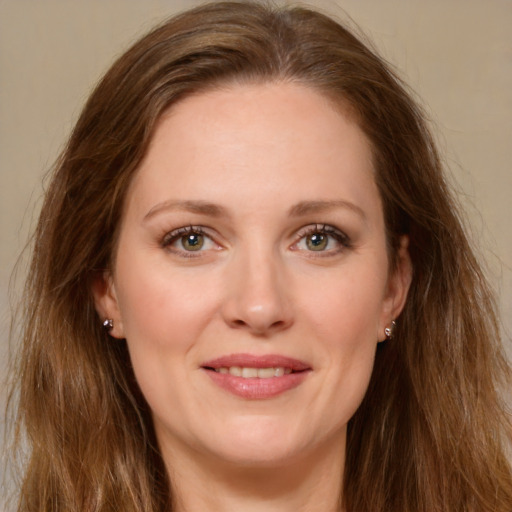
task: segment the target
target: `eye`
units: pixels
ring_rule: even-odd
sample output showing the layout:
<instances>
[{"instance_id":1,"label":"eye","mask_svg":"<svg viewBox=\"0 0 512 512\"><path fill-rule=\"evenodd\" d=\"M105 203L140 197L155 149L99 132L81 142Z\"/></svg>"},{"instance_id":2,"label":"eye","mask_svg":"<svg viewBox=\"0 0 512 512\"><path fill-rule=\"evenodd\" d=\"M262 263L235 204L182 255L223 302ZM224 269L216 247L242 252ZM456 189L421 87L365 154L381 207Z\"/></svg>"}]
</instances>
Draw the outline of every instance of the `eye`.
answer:
<instances>
[{"instance_id":1,"label":"eye","mask_svg":"<svg viewBox=\"0 0 512 512\"><path fill-rule=\"evenodd\" d=\"M335 254L350 246L350 241L347 235L332 226L321 224L314 224L314 225L303 227L298 233L299 240L291 248L297 250L322 253Z\"/></svg>"},{"instance_id":2,"label":"eye","mask_svg":"<svg viewBox=\"0 0 512 512\"><path fill-rule=\"evenodd\" d=\"M306 245L309 250L316 251L322 251L326 249L329 243L329 236L323 233L313 233L306 236L305 239Z\"/></svg>"},{"instance_id":3,"label":"eye","mask_svg":"<svg viewBox=\"0 0 512 512\"><path fill-rule=\"evenodd\" d=\"M204 235L197 233L190 233L190 234L183 236L179 239L180 245L181 243L182 248L188 251L196 251L200 250L203 246L205 241Z\"/></svg>"},{"instance_id":4,"label":"eye","mask_svg":"<svg viewBox=\"0 0 512 512\"><path fill-rule=\"evenodd\" d=\"M203 228L198 226L189 226L176 229L165 235L161 245L176 253L191 253L214 249L218 248L218 245L206 234L204 232Z\"/></svg>"}]
</instances>

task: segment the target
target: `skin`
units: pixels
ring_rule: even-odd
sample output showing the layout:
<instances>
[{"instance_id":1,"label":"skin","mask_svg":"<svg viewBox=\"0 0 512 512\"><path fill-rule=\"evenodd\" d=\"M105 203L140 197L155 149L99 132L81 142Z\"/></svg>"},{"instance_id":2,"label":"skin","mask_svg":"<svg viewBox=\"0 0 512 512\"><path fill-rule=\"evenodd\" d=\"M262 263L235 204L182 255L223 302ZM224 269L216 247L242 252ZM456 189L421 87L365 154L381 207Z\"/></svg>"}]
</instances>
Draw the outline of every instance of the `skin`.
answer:
<instances>
[{"instance_id":1,"label":"skin","mask_svg":"<svg viewBox=\"0 0 512 512\"><path fill-rule=\"evenodd\" d=\"M152 411L159 445L171 476L176 510L319 511L339 510L347 423L361 402L369 382L377 343L385 338L384 330L403 308L412 274L405 237L402 241L396 270L390 273L381 200L375 183L370 143L351 117L310 87L288 83L234 85L188 97L176 105L160 120L147 155L131 185L122 222L114 272L96 283L94 291L99 315L114 319L113 337L126 338L136 377ZM234 395L213 382L202 367L205 361L233 353L280 354L306 362L311 369L299 386L268 399L249 399ZM202 248L192 252L175 229L191 227L203 229ZM324 236L328 244L312 251L314 237Z\"/></svg>"}]
</instances>

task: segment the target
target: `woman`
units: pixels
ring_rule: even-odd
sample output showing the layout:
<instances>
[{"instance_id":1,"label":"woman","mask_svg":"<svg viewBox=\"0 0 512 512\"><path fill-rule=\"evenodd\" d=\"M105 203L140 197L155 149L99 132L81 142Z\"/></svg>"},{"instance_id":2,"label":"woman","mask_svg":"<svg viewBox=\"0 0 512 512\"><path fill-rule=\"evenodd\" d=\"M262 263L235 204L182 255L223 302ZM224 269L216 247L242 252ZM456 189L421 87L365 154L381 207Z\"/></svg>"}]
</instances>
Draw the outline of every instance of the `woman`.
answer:
<instances>
[{"instance_id":1,"label":"woman","mask_svg":"<svg viewBox=\"0 0 512 512\"><path fill-rule=\"evenodd\" d=\"M19 367L19 426L25 429L31 450L21 490L19 510L199 510L508 511L512 508L512 471L505 455L510 442L510 421L498 393L510 385L510 370L501 351L492 298L464 234L422 114L387 67L344 28L316 12L295 8L274 9L251 3L215 3L175 17L143 38L116 62L92 94L57 165L40 218L27 288L23 346Z\"/></svg>"}]
</instances>

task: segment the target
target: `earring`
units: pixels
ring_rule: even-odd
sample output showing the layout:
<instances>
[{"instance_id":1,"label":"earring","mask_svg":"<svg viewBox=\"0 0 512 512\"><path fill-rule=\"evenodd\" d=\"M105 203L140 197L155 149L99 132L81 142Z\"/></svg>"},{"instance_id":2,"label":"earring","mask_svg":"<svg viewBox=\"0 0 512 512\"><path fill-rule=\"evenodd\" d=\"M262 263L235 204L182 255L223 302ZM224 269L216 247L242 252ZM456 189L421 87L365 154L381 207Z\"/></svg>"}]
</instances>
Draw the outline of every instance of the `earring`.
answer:
<instances>
[{"instance_id":1,"label":"earring","mask_svg":"<svg viewBox=\"0 0 512 512\"><path fill-rule=\"evenodd\" d=\"M113 323L114 325L113 319L105 319L102 324L102 325L105 330L105 331L110 332L113 328Z\"/></svg>"},{"instance_id":2,"label":"earring","mask_svg":"<svg viewBox=\"0 0 512 512\"><path fill-rule=\"evenodd\" d=\"M384 329L384 332L386 336L386 339L389 340L393 338L395 333L397 323L393 320L390 325Z\"/></svg>"}]
</instances>

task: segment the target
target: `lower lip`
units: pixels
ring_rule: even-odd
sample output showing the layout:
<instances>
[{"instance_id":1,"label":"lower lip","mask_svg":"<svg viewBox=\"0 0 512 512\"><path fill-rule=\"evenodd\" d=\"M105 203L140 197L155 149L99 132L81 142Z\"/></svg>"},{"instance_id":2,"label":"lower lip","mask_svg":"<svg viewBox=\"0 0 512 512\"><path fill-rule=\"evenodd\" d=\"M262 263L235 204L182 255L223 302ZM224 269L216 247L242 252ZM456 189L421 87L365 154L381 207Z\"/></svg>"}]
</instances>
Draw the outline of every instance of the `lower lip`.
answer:
<instances>
[{"instance_id":1,"label":"lower lip","mask_svg":"<svg viewBox=\"0 0 512 512\"><path fill-rule=\"evenodd\" d=\"M263 378L245 378L221 373L211 370L205 370L215 384L233 394L242 398L255 400L272 398L277 396L300 385L308 375L309 371L303 371L284 375L279 377Z\"/></svg>"}]
</instances>

